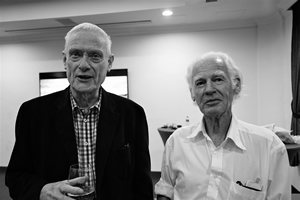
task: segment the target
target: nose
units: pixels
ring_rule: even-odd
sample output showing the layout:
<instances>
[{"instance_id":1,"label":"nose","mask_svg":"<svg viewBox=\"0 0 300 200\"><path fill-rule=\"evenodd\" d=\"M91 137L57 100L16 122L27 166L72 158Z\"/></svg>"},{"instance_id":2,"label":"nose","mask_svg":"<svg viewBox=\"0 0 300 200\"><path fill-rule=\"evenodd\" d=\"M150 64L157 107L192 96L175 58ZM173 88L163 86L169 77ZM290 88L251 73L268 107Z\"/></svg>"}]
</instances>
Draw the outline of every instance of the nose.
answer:
<instances>
[{"instance_id":1,"label":"nose","mask_svg":"<svg viewBox=\"0 0 300 200\"><path fill-rule=\"evenodd\" d=\"M87 54L85 52L84 54L81 60L80 59L79 68L80 70L85 71L89 70L90 66L88 60L89 59Z\"/></svg>"},{"instance_id":2,"label":"nose","mask_svg":"<svg viewBox=\"0 0 300 200\"><path fill-rule=\"evenodd\" d=\"M213 82L210 80L209 79L206 83L205 88L205 93L207 94L211 94L215 92L215 88Z\"/></svg>"}]
</instances>

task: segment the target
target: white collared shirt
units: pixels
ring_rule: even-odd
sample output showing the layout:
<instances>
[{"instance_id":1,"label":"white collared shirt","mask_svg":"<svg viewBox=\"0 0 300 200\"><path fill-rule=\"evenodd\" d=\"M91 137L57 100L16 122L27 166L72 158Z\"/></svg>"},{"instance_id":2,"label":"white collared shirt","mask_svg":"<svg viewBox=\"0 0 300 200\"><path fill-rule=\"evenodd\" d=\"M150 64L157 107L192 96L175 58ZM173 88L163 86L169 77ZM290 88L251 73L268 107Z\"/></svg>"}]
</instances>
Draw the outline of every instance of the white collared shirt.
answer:
<instances>
[{"instance_id":1,"label":"white collared shirt","mask_svg":"<svg viewBox=\"0 0 300 200\"><path fill-rule=\"evenodd\" d=\"M279 138L271 131L263 127L257 126L240 121L233 116L226 138L220 146L216 147L206 132L202 122L194 125L180 128L175 131L170 137L166 143L162 162L161 177L159 181L155 186L155 193L176 200L247 200L253 199L258 200L291 200L291 186L289 178L289 162L286 148ZM239 180L243 185L247 185L247 181L252 182L256 187L261 188L261 191L257 191L243 187L237 184Z\"/></svg>"}]
</instances>

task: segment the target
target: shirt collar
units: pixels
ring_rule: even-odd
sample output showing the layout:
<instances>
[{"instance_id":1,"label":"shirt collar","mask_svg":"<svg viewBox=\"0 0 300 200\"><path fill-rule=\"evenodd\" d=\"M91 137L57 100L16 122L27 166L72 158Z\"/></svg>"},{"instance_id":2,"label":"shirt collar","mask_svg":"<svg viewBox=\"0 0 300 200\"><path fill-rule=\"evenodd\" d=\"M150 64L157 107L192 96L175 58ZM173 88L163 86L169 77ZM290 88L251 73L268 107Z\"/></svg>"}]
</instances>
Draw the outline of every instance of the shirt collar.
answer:
<instances>
[{"instance_id":1,"label":"shirt collar","mask_svg":"<svg viewBox=\"0 0 300 200\"><path fill-rule=\"evenodd\" d=\"M240 130L239 128L239 124L237 119L233 114L230 127L228 131L226 139L229 138L241 149L243 150L247 150L246 149L241 140Z\"/></svg>"},{"instance_id":2,"label":"shirt collar","mask_svg":"<svg viewBox=\"0 0 300 200\"><path fill-rule=\"evenodd\" d=\"M202 119L198 124L196 128L192 131L192 133L186 137L187 139L194 138L199 134L202 134L203 136L202 129L202 125L203 127L202 123Z\"/></svg>"},{"instance_id":3,"label":"shirt collar","mask_svg":"<svg viewBox=\"0 0 300 200\"><path fill-rule=\"evenodd\" d=\"M81 109L76 102L73 95L72 94L71 89L70 91L70 97L72 110L74 110L76 108ZM100 87L100 96L98 101L92 106L91 107L90 109L94 108L98 108L97 109L99 112L101 103L102 95L102 90Z\"/></svg>"},{"instance_id":4,"label":"shirt collar","mask_svg":"<svg viewBox=\"0 0 300 200\"><path fill-rule=\"evenodd\" d=\"M239 124L237 119L233 114L230 126L225 140L230 139L234 142L236 146L243 150L247 150L246 149L241 140L240 132L239 128ZM203 137L206 132L203 121L203 118L198 124L196 128L191 134L186 137L187 139L194 138L198 135L202 136L203 139Z\"/></svg>"}]
</instances>

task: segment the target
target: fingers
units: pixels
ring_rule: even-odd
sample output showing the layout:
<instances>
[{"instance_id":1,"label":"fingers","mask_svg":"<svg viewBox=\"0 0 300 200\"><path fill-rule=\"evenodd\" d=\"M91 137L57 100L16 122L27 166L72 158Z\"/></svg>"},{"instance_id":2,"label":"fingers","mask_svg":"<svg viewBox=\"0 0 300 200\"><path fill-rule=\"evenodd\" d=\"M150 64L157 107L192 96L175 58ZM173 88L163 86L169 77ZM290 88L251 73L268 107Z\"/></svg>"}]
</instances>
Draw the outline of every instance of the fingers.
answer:
<instances>
[{"instance_id":1,"label":"fingers","mask_svg":"<svg viewBox=\"0 0 300 200\"><path fill-rule=\"evenodd\" d=\"M48 200L61 199L65 199L64 185L66 185L66 183L64 182L57 182L55 183L50 183L45 185L42 189L40 195L40 200Z\"/></svg>"},{"instance_id":2,"label":"fingers","mask_svg":"<svg viewBox=\"0 0 300 200\"><path fill-rule=\"evenodd\" d=\"M64 186L63 190L66 191L68 192L66 193L76 194L78 195L83 193L84 191L79 186L85 183L88 179L88 177L86 176L82 177L78 177L70 180L69 179L66 185Z\"/></svg>"},{"instance_id":3,"label":"fingers","mask_svg":"<svg viewBox=\"0 0 300 200\"><path fill-rule=\"evenodd\" d=\"M85 177L79 177L69 180L68 183L69 184L73 186L80 184L86 183L85 182L88 180L88 176L83 176Z\"/></svg>"},{"instance_id":4,"label":"fingers","mask_svg":"<svg viewBox=\"0 0 300 200\"><path fill-rule=\"evenodd\" d=\"M40 200L50 200L55 199L70 200L73 199L68 197L65 195L69 193L73 194L77 194L78 195L83 193L84 192L81 188L77 187L76 188L76 184L81 184L85 182L86 178L87 177L79 177L81 178L72 179L71 182L73 185L70 184L70 181L64 181L53 183L46 184L42 189L40 195Z\"/></svg>"},{"instance_id":5,"label":"fingers","mask_svg":"<svg viewBox=\"0 0 300 200\"><path fill-rule=\"evenodd\" d=\"M73 186L68 184L64 184L60 189L61 193L66 194L70 193L72 194L76 194L78 195L84 193L83 189L82 189L79 187Z\"/></svg>"}]
</instances>

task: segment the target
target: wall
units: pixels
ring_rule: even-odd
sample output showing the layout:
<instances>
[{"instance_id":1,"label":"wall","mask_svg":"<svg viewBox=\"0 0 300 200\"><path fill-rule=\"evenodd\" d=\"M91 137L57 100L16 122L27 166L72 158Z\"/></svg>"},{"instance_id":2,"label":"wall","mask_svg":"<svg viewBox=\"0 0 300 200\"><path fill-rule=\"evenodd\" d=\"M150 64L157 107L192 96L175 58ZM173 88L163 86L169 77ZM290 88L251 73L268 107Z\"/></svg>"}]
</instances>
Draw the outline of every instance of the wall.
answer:
<instances>
[{"instance_id":1,"label":"wall","mask_svg":"<svg viewBox=\"0 0 300 200\"><path fill-rule=\"evenodd\" d=\"M259 82L258 93L258 97L260 114L257 121L261 124L265 124L271 121L277 125L285 126L285 128L289 128L291 119L291 112L286 112L291 110L291 57L290 59L291 52L291 38L292 16L291 12L287 12L285 17L282 16L278 16L279 19L271 23L260 23L258 30L257 51L258 67L258 78ZM284 117L278 117L278 115L282 115Z\"/></svg>"},{"instance_id":2,"label":"wall","mask_svg":"<svg viewBox=\"0 0 300 200\"><path fill-rule=\"evenodd\" d=\"M222 51L228 53L242 70L245 82L244 95L233 107L235 115L239 118L250 123L261 124L274 123L285 128L289 128L289 109L283 106L286 98L278 98L268 109L262 109L271 101L280 94L287 94L286 99L291 99L288 91L290 79L281 77L280 73L283 69L280 56L272 57L272 66L268 66L269 55L268 48L261 50L263 44L259 43L268 37L264 32L272 32L273 26L268 30L261 30L257 27L241 29L218 30L195 32L173 33L134 36L112 37L113 43L112 49L115 56L114 68L127 68L129 73L129 86L130 98L143 106L148 119L150 139L150 149L152 164L152 171L160 171L161 159L163 151L163 143L156 129L166 123L174 123L183 125L187 115L190 119L190 123L197 123L202 115L192 103L185 79L186 68L190 62L200 55L209 51ZM14 141L14 125L17 112L21 103L31 98L38 96L38 72L59 71L63 70L62 58L63 40L35 42L9 44L0 44L1 63L0 70L0 106L1 111L0 118L0 166L7 166ZM276 71L271 82L268 74L270 68ZM270 41L282 52L281 47L275 39ZM281 37L281 29L275 31ZM276 83L276 90L274 90L274 83ZM283 115L279 112L288 113Z\"/></svg>"}]
</instances>

